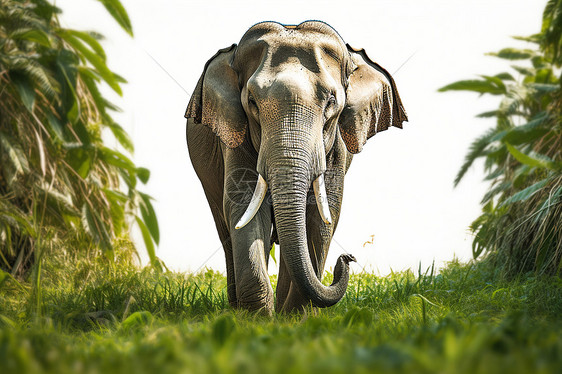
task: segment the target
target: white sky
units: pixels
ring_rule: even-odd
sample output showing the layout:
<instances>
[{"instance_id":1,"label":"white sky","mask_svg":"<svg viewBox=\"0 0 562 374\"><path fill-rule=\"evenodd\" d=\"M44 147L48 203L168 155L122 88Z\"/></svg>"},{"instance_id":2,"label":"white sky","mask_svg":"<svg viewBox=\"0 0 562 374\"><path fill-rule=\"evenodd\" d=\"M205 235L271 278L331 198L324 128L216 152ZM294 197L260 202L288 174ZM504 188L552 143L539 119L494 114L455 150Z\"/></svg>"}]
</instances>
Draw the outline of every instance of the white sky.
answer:
<instances>
[{"instance_id":1,"label":"white sky","mask_svg":"<svg viewBox=\"0 0 562 374\"><path fill-rule=\"evenodd\" d=\"M480 112L495 109L497 100L468 93L438 93L436 89L457 80L477 78L478 73L492 75L508 70L508 62L483 54L511 46L523 46L509 36L528 35L539 32L541 15L546 1L513 0L507 1L316 1L238 2L232 1L122 0L132 20L135 36L132 40L116 24L96 0L55 0L63 10L62 25L77 29L99 31L107 37L104 43L110 68L128 80L122 99L105 90L124 111L113 116L132 136L136 148L134 161L152 171L151 180L143 189L154 197L161 230L161 240L157 255L173 270L197 270L203 266L225 272L224 254L201 186L192 168L186 148L184 111L205 63L218 49L237 43L246 30L258 21L271 20L294 25L309 19L323 20L336 29L346 42L357 48L365 48L370 57L392 72L410 120L402 130L394 128L376 135L355 158L346 179L342 213L327 262L327 270L334 266L337 256L345 251L355 255L359 263L351 265L353 271L368 270L386 274L393 270L431 266L433 260L439 266L455 257L465 260L471 259L471 238L467 227L480 213L479 202L487 188L480 164L472 168L459 187L453 189L453 181L471 141L493 124L493 120L473 118ZM277 273L277 266L271 260L269 273ZM373 236L373 244L364 245Z\"/></svg>"}]
</instances>

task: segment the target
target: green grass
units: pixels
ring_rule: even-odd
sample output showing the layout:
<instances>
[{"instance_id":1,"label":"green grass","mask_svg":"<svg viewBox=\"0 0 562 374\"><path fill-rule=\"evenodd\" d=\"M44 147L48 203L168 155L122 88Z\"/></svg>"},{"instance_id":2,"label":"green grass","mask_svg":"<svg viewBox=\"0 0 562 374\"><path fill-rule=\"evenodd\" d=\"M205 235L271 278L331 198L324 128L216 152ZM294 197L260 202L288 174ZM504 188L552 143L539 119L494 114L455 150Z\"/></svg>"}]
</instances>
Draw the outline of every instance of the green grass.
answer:
<instances>
[{"instance_id":1,"label":"green grass","mask_svg":"<svg viewBox=\"0 0 562 374\"><path fill-rule=\"evenodd\" d=\"M134 372L139 373L315 373L349 372L422 373L553 373L562 371L562 322L562 283L561 278L524 276L509 281L498 278L485 262L465 265L454 262L435 275L431 269L424 273L403 272L384 277L367 274L353 274L345 299L334 307L298 315L278 315L268 318L230 309L225 294L226 281L223 275L210 271L197 274L159 273L146 269L140 270L126 263L109 265L101 262L93 264L78 261L65 268L58 264L43 264L40 293L28 283L20 285L9 279L0 284L0 373L98 373Z\"/></svg>"}]
</instances>

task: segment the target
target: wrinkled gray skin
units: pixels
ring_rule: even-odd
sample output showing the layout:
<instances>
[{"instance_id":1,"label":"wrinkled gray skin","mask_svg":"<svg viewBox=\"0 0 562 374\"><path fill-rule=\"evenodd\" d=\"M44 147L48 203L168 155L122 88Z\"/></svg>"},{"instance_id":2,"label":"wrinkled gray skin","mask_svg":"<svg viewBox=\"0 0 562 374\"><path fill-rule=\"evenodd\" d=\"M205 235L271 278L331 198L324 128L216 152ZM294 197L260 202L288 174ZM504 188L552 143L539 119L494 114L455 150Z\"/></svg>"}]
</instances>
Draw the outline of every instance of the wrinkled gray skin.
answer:
<instances>
[{"instance_id":1,"label":"wrinkled gray skin","mask_svg":"<svg viewBox=\"0 0 562 374\"><path fill-rule=\"evenodd\" d=\"M302 310L305 306L327 307L337 303L346 291L349 275L349 262L354 260L353 256L343 255L338 258L334 271L334 280L331 286L322 285L321 279L329 246L339 219L345 174L352 160L352 154L360 152L367 139L390 126L400 127L407 118L392 77L383 68L369 60L363 49L358 51L346 45L336 31L326 24L314 21L290 27L271 22L257 24L249 29L238 44L220 51L208 61L187 108L187 139L190 158L204 189L225 251L229 301L232 306L272 314L274 307L273 290L268 278L267 265L272 241L280 244L279 271L275 305L276 311ZM244 228L234 229L247 207L260 173L268 184L268 192L255 217ZM322 220L315 202L312 181L324 174L332 223L328 224Z\"/></svg>"}]
</instances>

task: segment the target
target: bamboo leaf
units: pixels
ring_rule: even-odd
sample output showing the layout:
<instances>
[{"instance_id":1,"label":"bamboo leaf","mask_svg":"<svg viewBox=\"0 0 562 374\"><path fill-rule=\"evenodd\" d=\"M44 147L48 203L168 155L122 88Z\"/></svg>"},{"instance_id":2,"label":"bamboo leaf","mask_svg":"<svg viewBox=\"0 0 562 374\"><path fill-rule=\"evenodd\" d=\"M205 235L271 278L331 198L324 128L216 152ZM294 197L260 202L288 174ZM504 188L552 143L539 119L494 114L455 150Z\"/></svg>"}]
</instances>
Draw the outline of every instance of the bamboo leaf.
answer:
<instances>
[{"instance_id":1,"label":"bamboo leaf","mask_svg":"<svg viewBox=\"0 0 562 374\"><path fill-rule=\"evenodd\" d=\"M125 214L125 203L127 200L127 198L123 201L120 196L106 192L105 194L109 203L109 211L110 213L112 226L116 237L120 237L123 231L126 227Z\"/></svg>"},{"instance_id":2,"label":"bamboo leaf","mask_svg":"<svg viewBox=\"0 0 562 374\"><path fill-rule=\"evenodd\" d=\"M24 105L30 113L33 112L33 109L35 101L35 92L33 88L28 79L23 76L19 74L12 74L11 79Z\"/></svg>"},{"instance_id":3,"label":"bamboo leaf","mask_svg":"<svg viewBox=\"0 0 562 374\"><path fill-rule=\"evenodd\" d=\"M5 222L18 231L26 233L33 237L36 237L36 232L31 223L29 218L27 217L16 208L18 207L13 207L9 210L0 210L0 218Z\"/></svg>"},{"instance_id":4,"label":"bamboo leaf","mask_svg":"<svg viewBox=\"0 0 562 374\"><path fill-rule=\"evenodd\" d=\"M523 153L513 146L506 142L505 144L508 150L513 157L518 161L523 164L533 167L547 169L552 170L556 170L560 166L553 162L544 156L540 157L528 155Z\"/></svg>"},{"instance_id":5,"label":"bamboo leaf","mask_svg":"<svg viewBox=\"0 0 562 374\"><path fill-rule=\"evenodd\" d=\"M106 55L104 50L100 43L98 42L97 38L99 38L99 34L90 33L86 32L69 29L66 29L64 32L75 37L87 43L90 48L104 61L106 61Z\"/></svg>"},{"instance_id":6,"label":"bamboo leaf","mask_svg":"<svg viewBox=\"0 0 562 374\"><path fill-rule=\"evenodd\" d=\"M519 73L526 76L534 76L536 72L536 69L529 67L525 67L512 65L511 67Z\"/></svg>"},{"instance_id":7,"label":"bamboo leaf","mask_svg":"<svg viewBox=\"0 0 562 374\"><path fill-rule=\"evenodd\" d=\"M530 87L537 91L541 93L551 93L559 91L561 88L559 84L555 84L537 83L532 83L534 84L529 84Z\"/></svg>"},{"instance_id":8,"label":"bamboo leaf","mask_svg":"<svg viewBox=\"0 0 562 374\"><path fill-rule=\"evenodd\" d=\"M465 160L459 171L456 176L454 182L454 186L458 185L470 167L476 159L485 155L485 150L492 142L494 137L497 136L497 130L491 129L479 138L478 138L471 144L469 152L465 157Z\"/></svg>"},{"instance_id":9,"label":"bamboo leaf","mask_svg":"<svg viewBox=\"0 0 562 374\"><path fill-rule=\"evenodd\" d=\"M544 179L516 193L505 200L499 206L506 206L518 202L527 200L543 188L547 184L548 180Z\"/></svg>"},{"instance_id":10,"label":"bamboo leaf","mask_svg":"<svg viewBox=\"0 0 562 374\"><path fill-rule=\"evenodd\" d=\"M106 227L96 210L91 207L86 203L82 206L82 214L81 218L82 224L87 233L91 236L95 243L100 245L105 251L112 250L112 245L110 236Z\"/></svg>"},{"instance_id":11,"label":"bamboo leaf","mask_svg":"<svg viewBox=\"0 0 562 374\"><path fill-rule=\"evenodd\" d=\"M44 31L39 29L29 28L23 28L25 29L20 29L13 32L10 35L11 38L19 40L23 40L33 42L41 45L45 47L50 48L51 46L51 42L48 35Z\"/></svg>"},{"instance_id":12,"label":"bamboo leaf","mask_svg":"<svg viewBox=\"0 0 562 374\"><path fill-rule=\"evenodd\" d=\"M64 128L60 121L51 113L47 112L49 113L45 113L47 121L44 124L48 130L50 135L57 139L61 143L66 141L66 138L64 132Z\"/></svg>"},{"instance_id":13,"label":"bamboo leaf","mask_svg":"<svg viewBox=\"0 0 562 374\"><path fill-rule=\"evenodd\" d=\"M504 73L500 73L495 75L494 77L498 78L502 80L504 80L515 81L514 77L509 73L505 72Z\"/></svg>"},{"instance_id":14,"label":"bamboo leaf","mask_svg":"<svg viewBox=\"0 0 562 374\"><path fill-rule=\"evenodd\" d=\"M127 151L132 153L134 150L134 146L132 141L130 137L122 127L115 122L111 121L107 125L121 146Z\"/></svg>"},{"instance_id":15,"label":"bamboo leaf","mask_svg":"<svg viewBox=\"0 0 562 374\"><path fill-rule=\"evenodd\" d=\"M491 81L487 80L465 80L461 81L458 81L440 88L439 87L438 92L453 91L471 91L481 93L488 93L494 95L500 95L505 93L505 87L499 87Z\"/></svg>"},{"instance_id":16,"label":"bamboo leaf","mask_svg":"<svg viewBox=\"0 0 562 374\"><path fill-rule=\"evenodd\" d=\"M42 202L45 198L50 208L58 211L62 214L63 213L74 216L79 216L80 214L79 209L74 205L71 194L61 192L57 190L53 187L44 182L37 185L36 189Z\"/></svg>"},{"instance_id":17,"label":"bamboo leaf","mask_svg":"<svg viewBox=\"0 0 562 374\"><path fill-rule=\"evenodd\" d=\"M141 214L144 222L151 236L156 244L159 244L159 227L156 214L152 205L151 200L152 199L149 195L139 192L139 196L141 197L140 208Z\"/></svg>"},{"instance_id":18,"label":"bamboo leaf","mask_svg":"<svg viewBox=\"0 0 562 374\"><path fill-rule=\"evenodd\" d=\"M33 128L37 144L37 146L39 155L41 172L43 177L45 177L46 173L46 159L43 141L40 136L38 132L34 129Z\"/></svg>"},{"instance_id":19,"label":"bamboo leaf","mask_svg":"<svg viewBox=\"0 0 562 374\"><path fill-rule=\"evenodd\" d=\"M513 48L505 48L497 52L487 53L487 55L494 56L505 59L512 60L517 60L528 59L534 56L535 54L534 50L524 49L524 50Z\"/></svg>"},{"instance_id":20,"label":"bamboo leaf","mask_svg":"<svg viewBox=\"0 0 562 374\"><path fill-rule=\"evenodd\" d=\"M136 170L138 178L140 179L143 184L146 184L148 181L150 177L150 172L148 169L141 167L140 167L136 169Z\"/></svg>"},{"instance_id":21,"label":"bamboo leaf","mask_svg":"<svg viewBox=\"0 0 562 374\"><path fill-rule=\"evenodd\" d=\"M277 260L275 256L275 243L273 243L271 248L270 251L270 255L276 265L277 265Z\"/></svg>"},{"instance_id":22,"label":"bamboo leaf","mask_svg":"<svg viewBox=\"0 0 562 374\"><path fill-rule=\"evenodd\" d=\"M549 132L548 128L533 126L526 126L532 123L529 122L528 124L516 127L511 130L505 135L504 140L513 145L529 144L542 137Z\"/></svg>"},{"instance_id":23,"label":"bamboo leaf","mask_svg":"<svg viewBox=\"0 0 562 374\"><path fill-rule=\"evenodd\" d=\"M8 158L14 168L15 172L12 178L7 181L11 184L18 174L22 174L29 171L29 165L28 161L20 147L17 145L12 143L13 141L10 137L0 131L0 149L3 149L3 153L8 156Z\"/></svg>"},{"instance_id":24,"label":"bamboo leaf","mask_svg":"<svg viewBox=\"0 0 562 374\"><path fill-rule=\"evenodd\" d=\"M153 266L157 268L161 268L160 262L156 255L154 243L150 233L147 227L142 220L142 219L137 216L136 215L135 219L140 229L150 261Z\"/></svg>"},{"instance_id":25,"label":"bamboo leaf","mask_svg":"<svg viewBox=\"0 0 562 374\"><path fill-rule=\"evenodd\" d=\"M111 72L102 58L89 48L84 45L81 40L70 34L64 30L60 30L60 35L74 48L81 53L81 54L87 61L91 63L94 68L96 73L117 93L122 97L122 91L117 80L116 79L113 72Z\"/></svg>"},{"instance_id":26,"label":"bamboo leaf","mask_svg":"<svg viewBox=\"0 0 562 374\"><path fill-rule=\"evenodd\" d=\"M119 0L99 0L117 22L130 36L133 36L133 32L131 23L127 13L125 9Z\"/></svg>"},{"instance_id":27,"label":"bamboo leaf","mask_svg":"<svg viewBox=\"0 0 562 374\"><path fill-rule=\"evenodd\" d=\"M497 115L501 112L497 110L492 110L494 111L490 111L479 113L481 114L476 115L477 118L489 118L499 116Z\"/></svg>"},{"instance_id":28,"label":"bamboo leaf","mask_svg":"<svg viewBox=\"0 0 562 374\"><path fill-rule=\"evenodd\" d=\"M133 162L126 156L119 152L108 148L103 146L99 148L99 152L100 158L109 164L113 165L119 168L127 171L132 177L136 177L136 173L137 169Z\"/></svg>"},{"instance_id":29,"label":"bamboo leaf","mask_svg":"<svg viewBox=\"0 0 562 374\"><path fill-rule=\"evenodd\" d=\"M497 87L497 88L502 90L502 94L506 92L506 87L501 78L497 76L494 76L480 75L480 77L484 78L486 81Z\"/></svg>"}]
</instances>

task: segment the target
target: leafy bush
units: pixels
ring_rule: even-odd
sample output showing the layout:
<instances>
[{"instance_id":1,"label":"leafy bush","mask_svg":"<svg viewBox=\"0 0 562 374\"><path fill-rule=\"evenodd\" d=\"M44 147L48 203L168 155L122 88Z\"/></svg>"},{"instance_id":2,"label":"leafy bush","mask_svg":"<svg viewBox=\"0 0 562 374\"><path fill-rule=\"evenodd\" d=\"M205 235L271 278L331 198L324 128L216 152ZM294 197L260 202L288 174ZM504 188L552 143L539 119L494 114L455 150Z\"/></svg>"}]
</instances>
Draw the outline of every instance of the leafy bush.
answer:
<instances>
[{"instance_id":1,"label":"leafy bush","mask_svg":"<svg viewBox=\"0 0 562 374\"><path fill-rule=\"evenodd\" d=\"M0 267L15 275L24 273L34 259L40 258L43 249L59 248L63 242L66 249L96 253L100 249L109 257L113 256L114 241L128 238L131 223L139 224L152 264L160 266L153 249L159 238L158 226L150 197L137 189L138 181L145 183L149 180L149 170L137 166L125 155L104 145L102 133L109 130L126 151L133 152L133 145L127 133L111 118L111 112L119 109L100 94L99 85L105 83L120 95L124 79L110 70L100 40L101 34L62 28L57 17L60 10L45 0L0 0ZM126 31L132 35L132 28L126 12L118 0L99 0Z\"/></svg>"},{"instance_id":2,"label":"leafy bush","mask_svg":"<svg viewBox=\"0 0 562 374\"><path fill-rule=\"evenodd\" d=\"M459 81L443 87L440 91L462 90L500 96L501 101L498 109L478 115L483 118L496 117L496 125L474 141L455 180L455 185L459 183L471 165L479 158L483 158L487 181L491 181L491 188L482 199L483 213L470 226L475 235L473 246L473 254L475 258L487 250L491 259L507 274L535 271L539 273L559 273L562 262L562 96L560 73L562 58L560 47L562 40L562 0L550 0L544 11L541 32L531 37L515 37L534 46L528 49L505 48L491 55L517 63L511 66L519 75L518 80L508 71L493 76L483 75L479 79Z\"/></svg>"}]
</instances>

